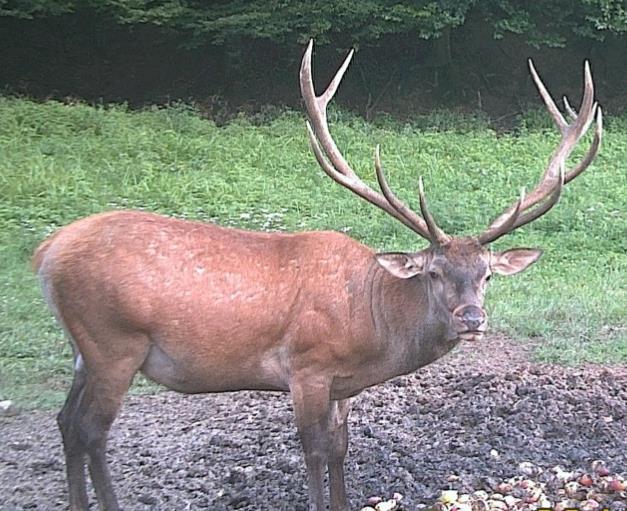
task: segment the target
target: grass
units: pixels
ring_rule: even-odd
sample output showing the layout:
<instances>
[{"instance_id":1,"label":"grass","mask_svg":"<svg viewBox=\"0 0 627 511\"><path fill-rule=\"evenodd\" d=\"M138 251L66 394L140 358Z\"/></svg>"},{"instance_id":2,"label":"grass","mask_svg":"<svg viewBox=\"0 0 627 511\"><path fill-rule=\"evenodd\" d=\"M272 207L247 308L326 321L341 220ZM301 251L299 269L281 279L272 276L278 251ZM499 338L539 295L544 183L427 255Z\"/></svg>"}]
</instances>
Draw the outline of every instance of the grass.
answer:
<instances>
[{"instance_id":1,"label":"grass","mask_svg":"<svg viewBox=\"0 0 627 511\"><path fill-rule=\"evenodd\" d=\"M254 229L281 230L340 229L380 250L416 250L425 242L381 212L330 181L317 166L307 144L302 113L285 113L264 125L254 125L242 119L220 128L183 106L129 113L124 107L100 107L0 98L0 399L10 398L27 407L46 406L60 402L72 373L68 344L47 310L29 266L30 254L39 242L58 227L89 214L114 208L141 208L162 213ZM493 329L518 339L541 338L536 355L543 360L568 364L590 362L627 364L627 340L625 334L625 297L627 265L624 208L627 191L624 164L627 159L627 123L623 118L608 123L602 151L590 170L568 186L560 205L545 217L494 244L496 249L517 246L539 246L546 250L541 262L523 275L494 279L487 301ZM457 234L475 234L516 197L520 187L535 183L558 139L532 112L518 134L498 135L481 120L459 119L441 114L403 125L385 120L372 124L336 111L330 118L336 139L355 169L369 182L373 182L372 148L379 143L392 187L415 208L417 176L423 175L434 215L445 230Z\"/></svg>"}]
</instances>

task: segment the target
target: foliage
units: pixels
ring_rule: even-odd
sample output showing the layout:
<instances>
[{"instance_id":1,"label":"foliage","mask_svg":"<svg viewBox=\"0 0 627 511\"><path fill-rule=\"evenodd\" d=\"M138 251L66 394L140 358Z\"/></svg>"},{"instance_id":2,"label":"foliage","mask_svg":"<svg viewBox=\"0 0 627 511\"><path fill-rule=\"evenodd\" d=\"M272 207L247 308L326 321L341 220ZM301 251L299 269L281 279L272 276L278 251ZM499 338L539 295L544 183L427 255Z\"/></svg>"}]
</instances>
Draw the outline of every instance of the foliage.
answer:
<instances>
[{"instance_id":1,"label":"foliage","mask_svg":"<svg viewBox=\"0 0 627 511\"><path fill-rule=\"evenodd\" d=\"M595 28L599 30L609 30L618 33L623 33L627 32L627 5L621 0L584 0L584 3L593 8L588 15L588 20L592 22Z\"/></svg>"},{"instance_id":2,"label":"foliage","mask_svg":"<svg viewBox=\"0 0 627 511\"><path fill-rule=\"evenodd\" d=\"M57 16L63 14L74 12L77 6L77 0L0 0L0 16L10 16L19 18L30 19L37 17Z\"/></svg>"},{"instance_id":3,"label":"foliage","mask_svg":"<svg viewBox=\"0 0 627 511\"><path fill-rule=\"evenodd\" d=\"M0 15L28 18L54 16L70 12L91 10L114 19L119 23L132 25L151 24L182 33L188 46L209 42L220 44L239 39L267 39L282 45L302 43L314 36L320 43L343 42L347 44L377 45L383 35L400 34L427 39L440 37L445 29L458 27L471 20L476 23L488 22L496 39L508 33L521 34L533 45L563 46L572 37L590 37L601 40L609 34L624 34L627 30L627 10L622 0L554 0L541 2L505 0L421 0L416 1L366 0L359 2L339 2L328 0L301 2L294 0L245 0L204 2L197 0L0 0Z\"/></svg>"},{"instance_id":4,"label":"foliage","mask_svg":"<svg viewBox=\"0 0 627 511\"><path fill-rule=\"evenodd\" d=\"M489 0L482 3L481 12L494 28L494 35L498 40L508 33L525 35L528 43L537 47L542 45L564 47L570 37L577 35L602 40L610 33L619 33L627 31L626 19L627 11L622 0L555 0L548 2L519 2L512 0Z\"/></svg>"},{"instance_id":5,"label":"foliage","mask_svg":"<svg viewBox=\"0 0 627 511\"><path fill-rule=\"evenodd\" d=\"M425 243L388 216L336 185L321 172L309 150L301 114L286 112L265 125L254 126L242 118L220 128L185 105L132 113L120 106L96 108L82 104L38 103L0 97L0 300L0 398L38 395L39 402L59 399L72 371L68 344L44 304L28 260L36 245L54 230L78 218L108 209L136 208L252 229L285 230L333 229L343 231L379 250L413 250ZM541 357L571 363L585 361L627 363L627 340L625 336L625 296L627 267L624 204L627 187L623 165L627 158L627 124L624 119L609 123L602 151L591 169L568 186L558 207L548 215L498 242L496 249L517 246L540 246L546 250L542 260L524 275L494 280L487 298L493 328L517 338L541 338ZM553 130L523 128L519 135L497 135L480 120L461 119L461 130L454 130L455 117L439 113L405 125L385 120L374 125L343 112L332 112L330 122L340 146L361 176L373 184L372 148L379 141L392 187L415 208L417 176L423 174L434 215L445 230L458 234L476 233L517 195L515 191L537 179L558 138Z\"/></svg>"}]
</instances>

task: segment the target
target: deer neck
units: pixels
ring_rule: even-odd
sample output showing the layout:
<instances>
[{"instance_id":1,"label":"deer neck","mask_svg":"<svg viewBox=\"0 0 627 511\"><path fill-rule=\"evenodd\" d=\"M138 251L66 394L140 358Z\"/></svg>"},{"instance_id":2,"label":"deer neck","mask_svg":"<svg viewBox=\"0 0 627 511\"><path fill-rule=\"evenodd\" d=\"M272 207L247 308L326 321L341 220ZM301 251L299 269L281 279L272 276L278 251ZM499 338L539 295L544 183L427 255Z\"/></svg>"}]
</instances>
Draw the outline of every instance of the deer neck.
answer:
<instances>
[{"instance_id":1,"label":"deer neck","mask_svg":"<svg viewBox=\"0 0 627 511\"><path fill-rule=\"evenodd\" d=\"M455 339L449 339L448 311L442 310L442 305L432 298L428 288L429 284L426 279L419 276L405 280L394 277L384 270L380 269L375 271L373 281L372 307L376 338L386 352L385 361L387 372L393 376L409 373L441 357L449 351L459 342Z\"/></svg>"}]
</instances>

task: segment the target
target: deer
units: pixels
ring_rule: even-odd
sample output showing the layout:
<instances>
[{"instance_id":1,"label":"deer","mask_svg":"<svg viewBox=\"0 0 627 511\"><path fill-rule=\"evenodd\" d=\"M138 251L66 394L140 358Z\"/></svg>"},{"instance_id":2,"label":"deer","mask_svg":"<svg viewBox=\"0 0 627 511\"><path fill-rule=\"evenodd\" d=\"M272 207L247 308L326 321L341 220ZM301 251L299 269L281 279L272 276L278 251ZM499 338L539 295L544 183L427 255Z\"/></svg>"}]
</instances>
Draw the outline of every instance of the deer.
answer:
<instances>
[{"instance_id":1,"label":"deer","mask_svg":"<svg viewBox=\"0 0 627 511\"><path fill-rule=\"evenodd\" d=\"M392 192L385 177L378 145L373 156L380 193L360 179L337 147L328 127L327 109L354 54L350 52L322 95L315 94L312 75L313 40L309 42L300 67L300 86L309 120L306 125L310 144L318 164L331 179L400 222L429 244L412 252L378 252L347 235L333 231L287 232L256 232L128 210L106 212L80 219L58 230L38 247L32 259L46 302L68 337L73 351L73 380L65 403L57 417L64 448L70 510L87 511L86 466L101 510L120 510L106 456L107 437L127 391L138 371L168 389L187 394L252 390L289 392L306 465L309 511L327 509L323 475L328 471L330 510L348 510L344 471L351 399L369 387L412 372L443 356L461 342L480 342L489 322L483 303L491 274L508 276L522 272L541 257L540 249L520 248L491 252L490 243L546 214L558 201L565 185L588 168L599 150L602 133L602 112L596 101L589 63L584 65L584 91L578 112L565 101L566 120L529 61L531 76L561 136L540 180L529 194L523 193L478 236L456 237L443 232L429 211L421 179L418 186L420 213L413 211ZM592 142L580 162L566 171L566 161L593 122L596 126Z\"/></svg>"}]
</instances>

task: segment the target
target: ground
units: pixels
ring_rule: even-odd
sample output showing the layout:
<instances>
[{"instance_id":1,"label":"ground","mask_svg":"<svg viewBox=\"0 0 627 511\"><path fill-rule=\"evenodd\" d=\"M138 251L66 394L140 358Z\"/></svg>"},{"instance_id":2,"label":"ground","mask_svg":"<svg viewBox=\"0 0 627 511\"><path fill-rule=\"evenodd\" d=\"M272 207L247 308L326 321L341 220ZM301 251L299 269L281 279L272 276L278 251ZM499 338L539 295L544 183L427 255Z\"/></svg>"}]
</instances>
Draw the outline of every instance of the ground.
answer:
<instances>
[{"instance_id":1,"label":"ground","mask_svg":"<svg viewBox=\"0 0 627 511\"><path fill-rule=\"evenodd\" d=\"M495 481L517 475L519 462L529 461L547 469L559 465L569 470L585 470L593 460L602 459L613 472L627 472L627 367L587 365L575 368L529 362L530 345L494 336L482 342L463 345L452 354L415 373L367 390L356 398L351 417L351 442L346 464L348 490L354 509L359 509L371 495L404 494L404 509L413 510L419 504L432 504L442 489L474 490L489 487ZM123 510L173 509L252 510L306 510L305 471L287 394L246 392L232 394L188 396L164 392L153 395L130 396L113 428L108 453ZM4 510L40 509L45 510L67 509L61 441L52 412L36 411L0 420L0 508Z\"/></svg>"}]
</instances>

